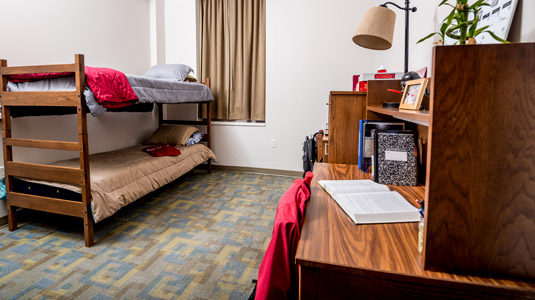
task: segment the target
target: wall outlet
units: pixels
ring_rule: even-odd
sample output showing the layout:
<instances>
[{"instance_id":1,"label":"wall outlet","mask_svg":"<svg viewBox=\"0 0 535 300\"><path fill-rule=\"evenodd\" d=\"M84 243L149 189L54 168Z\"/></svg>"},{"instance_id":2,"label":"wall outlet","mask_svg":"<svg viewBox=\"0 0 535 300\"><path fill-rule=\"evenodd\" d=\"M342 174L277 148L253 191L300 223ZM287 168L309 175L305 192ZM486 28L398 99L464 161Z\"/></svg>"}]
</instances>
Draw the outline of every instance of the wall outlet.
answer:
<instances>
[{"instance_id":1,"label":"wall outlet","mask_svg":"<svg viewBox=\"0 0 535 300\"><path fill-rule=\"evenodd\" d=\"M271 147L273 148L277 148L277 140L275 139L271 139Z\"/></svg>"},{"instance_id":2,"label":"wall outlet","mask_svg":"<svg viewBox=\"0 0 535 300\"><path fill-rule=\"evenodd\" d=\"M137 145L137 140L133 139L131 141L131 145L133 146Z\"/></svg>"}]
</instances>

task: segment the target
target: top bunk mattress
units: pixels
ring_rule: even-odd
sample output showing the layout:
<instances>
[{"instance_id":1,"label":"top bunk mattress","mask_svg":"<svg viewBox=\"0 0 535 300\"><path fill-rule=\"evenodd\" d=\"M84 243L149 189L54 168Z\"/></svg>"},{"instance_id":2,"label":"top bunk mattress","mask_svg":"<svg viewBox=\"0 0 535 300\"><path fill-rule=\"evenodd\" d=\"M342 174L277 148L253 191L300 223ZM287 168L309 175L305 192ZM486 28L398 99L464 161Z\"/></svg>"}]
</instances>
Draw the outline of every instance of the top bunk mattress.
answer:
<instances>
[{"instance_id":1,"label":"top bunk mattress","mask_svg":"<svg viewBox=\"0 0 535 300\"><path fill-rule=\"evenodd\" d=\"M123 207L162 186L173 181L191 170L196 166L210 159L216 160L214 153L203 144L197 144L185 147L180 147L181 154L177 156L171 156L153 157L141 150L148 145L139 145L106 152L91 154L90 159L91 207L94 221L98 222L105 218L110 216ZM81 193L81 187L76 185L23 178L17 178L24 181L64 189L77 193ZM79 158L55 162L50 165L79 168Z\"/></svg>"},{"instance_id":2,"label":"top bunk mattress","mask_svg":"<svg viewBox=\"0 0 535 300\"><path fill-rule=\"evenodd\" d=\"M152 111L152 105L156 103L163 104L195 103L214 101L214 98L209 87L201 83L185 82L126 74L126 79L139 100L138 104L120 109L111 109L111 111ZM7 91L76 91L75 76L64 76L66 77L48 78L44 78L36 81L22 82L16 82L8 81L7 87ZM87 106L92 115L97 116L109 110L102 105L100 103L91 89L87 84L84 93ZM15 108L12 112L13 117L21 116L47 114L49 113L37 113L27 112L30 108ZM62 114L75 112L75 110L63 109L65 113L55 107L51 114ZM136 106L142 109L129 109ZM44 111L40 108L36 110L41 112Z\"/></svg>"},{"instance_id":3,"label":"top bunk mattress","mask_svg":"<svg viewBox=\"0 0 535 300\"><path fill-rule=\"evenodd\" d=\"M193 103L214 101L214 98L209 87L203 84L190 82L183 82L174 80L162 79L126 74L129 83L139 99L140 103L161 103L165 104L180 103Z\"/></svg>"}]
</instances>

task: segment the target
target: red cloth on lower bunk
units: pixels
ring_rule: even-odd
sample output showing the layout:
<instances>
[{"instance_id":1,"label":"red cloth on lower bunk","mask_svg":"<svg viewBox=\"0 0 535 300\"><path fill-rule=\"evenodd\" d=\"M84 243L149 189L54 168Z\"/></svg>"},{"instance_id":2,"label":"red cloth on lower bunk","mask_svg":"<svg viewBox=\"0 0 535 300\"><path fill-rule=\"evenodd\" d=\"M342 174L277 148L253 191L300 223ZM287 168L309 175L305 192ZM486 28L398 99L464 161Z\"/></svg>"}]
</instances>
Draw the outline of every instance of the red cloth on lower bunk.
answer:
<instances>
[{"instance_id":1,"label":"red cloth on lower bunk","mask_svg":"<svg viewBox=\"0 0 535 300\"><path fill-rule=\"evenodd\" d=\"M137 96L131 87L124 73L113 69L105 68L97 68L85 66L85 70L86 82L94 94L99 103L106 108L120 108L133 105L139 101ZM74 75L70 72L62 72L58 73L41 73L17 74L8 76L8 80L14 82L23 82L34 81L42 79L64 77Z\"/></svg>"},{"instance_id":2,"label":"red cloth on lower bunk","mask_svg":"<svg viewBox=\"0 0 535 300\"><path fill-rule=\"evenodd\" d=\"M150 146L143 149L146 152L152 156L156 157L165 156L176 156L181 154L180 150L174 146L170 145L157 145L153 146Z\"/></svg>"}]
</instances>

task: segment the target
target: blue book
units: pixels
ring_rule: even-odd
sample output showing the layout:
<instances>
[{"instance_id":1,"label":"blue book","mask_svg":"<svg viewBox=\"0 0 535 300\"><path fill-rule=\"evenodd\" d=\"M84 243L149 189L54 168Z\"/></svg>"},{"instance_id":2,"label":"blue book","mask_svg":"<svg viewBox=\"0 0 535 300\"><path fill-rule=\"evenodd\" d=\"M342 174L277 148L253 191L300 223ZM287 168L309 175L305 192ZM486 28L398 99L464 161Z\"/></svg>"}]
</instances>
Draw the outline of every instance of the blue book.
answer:
<instances>
[{"instance_id":1,"label":"blue book","mask_svg":"<svg viewBox=\"0 0 535 300\"><path fill-rule=\"evenodd\" d=\"M363 155L363 145L364 137L363 139L364 129L364 124L365 124L367 120L360 120L359 123L359 130L358 149L358 168L362 170L363 170L363 159L362 161Z\"/></svg>"}]
</instances>

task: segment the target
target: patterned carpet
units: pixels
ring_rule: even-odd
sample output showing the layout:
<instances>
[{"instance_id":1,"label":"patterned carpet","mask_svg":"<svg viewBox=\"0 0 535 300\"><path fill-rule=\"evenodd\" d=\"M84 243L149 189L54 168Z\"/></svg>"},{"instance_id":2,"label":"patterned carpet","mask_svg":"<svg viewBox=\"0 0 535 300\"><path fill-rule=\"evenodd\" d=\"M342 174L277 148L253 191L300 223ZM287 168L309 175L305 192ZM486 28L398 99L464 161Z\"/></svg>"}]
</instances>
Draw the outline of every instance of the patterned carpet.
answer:
<instances>
[{"instance_id":1,"label":"patterned carpet","mask_svg":"<svg viewBox=\"0 0 535 300\"><path fill-rule=\"evenodd\" d=\"M253 288L251 280L257 277L258 269L272 232L272 226L278 200L295 179L290 177L236 172L216 171L209 175L204 171L194 171L137 201L95 226L95 246L88 248L84 247L82 223L79 219L26 210L19 212L19 229L10 233L6 226L0 227L0 299L247 299Z\"/></svg>"}]
</instances>

